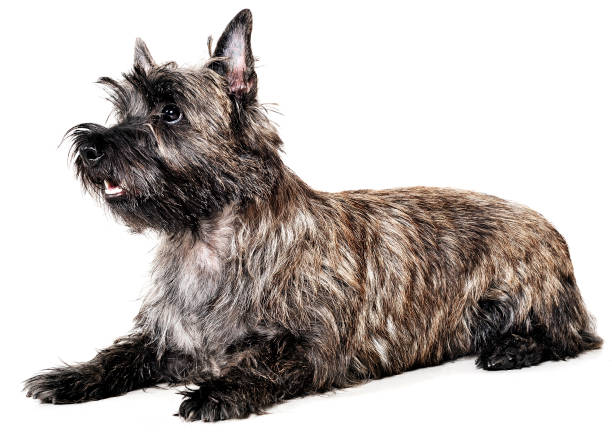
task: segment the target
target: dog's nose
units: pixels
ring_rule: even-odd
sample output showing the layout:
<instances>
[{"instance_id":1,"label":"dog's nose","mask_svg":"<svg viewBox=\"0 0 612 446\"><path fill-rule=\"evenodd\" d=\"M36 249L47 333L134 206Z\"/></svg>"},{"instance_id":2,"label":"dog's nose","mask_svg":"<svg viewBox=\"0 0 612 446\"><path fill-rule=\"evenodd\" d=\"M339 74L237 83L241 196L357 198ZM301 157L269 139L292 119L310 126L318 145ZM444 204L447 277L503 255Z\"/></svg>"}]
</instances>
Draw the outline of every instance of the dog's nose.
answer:
<instances>
[{"instance_id":1,"label":"dog's nose","mask_svg":"<svg viewBox=\"0 0 612 446\"><path fill-rule=\"evenodd\" d=\"M102 151L97 149L93 146L87 146L79 148L79 152L82 159L84 163L91 167L95 166L104 155Z\"/></svg>"}]
</instances>

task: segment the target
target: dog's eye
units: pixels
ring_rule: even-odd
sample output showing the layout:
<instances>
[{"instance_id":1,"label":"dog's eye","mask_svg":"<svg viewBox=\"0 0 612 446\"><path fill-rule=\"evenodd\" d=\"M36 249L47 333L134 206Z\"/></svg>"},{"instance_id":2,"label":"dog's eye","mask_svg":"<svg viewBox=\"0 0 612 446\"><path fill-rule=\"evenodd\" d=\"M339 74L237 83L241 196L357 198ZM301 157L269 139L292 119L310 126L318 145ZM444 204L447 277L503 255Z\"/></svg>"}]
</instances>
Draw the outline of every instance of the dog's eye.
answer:
<instances>
[{"instance_id":1,"label":"dog's eye","mask_svg":"<svg viewBox=\"0 0 612 446\"><path fill-rule=\"evenodd\" d=\"M181 119L182 115L180 110L177 105L173 104L169 104L164 106L161 112L161 116L164 122L172 124L177 123Z\"/></svg>"}]
</instances>

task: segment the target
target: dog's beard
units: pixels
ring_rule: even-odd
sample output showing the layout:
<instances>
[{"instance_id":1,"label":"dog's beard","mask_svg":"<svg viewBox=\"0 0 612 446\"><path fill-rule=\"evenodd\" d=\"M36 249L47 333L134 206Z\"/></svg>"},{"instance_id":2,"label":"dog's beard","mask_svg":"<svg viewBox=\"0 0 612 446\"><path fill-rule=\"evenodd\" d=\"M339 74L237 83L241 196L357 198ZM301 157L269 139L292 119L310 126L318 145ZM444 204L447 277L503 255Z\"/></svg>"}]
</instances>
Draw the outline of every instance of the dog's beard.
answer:
<instances>
[{"instance_id":1,"label":"dog's beard","mask_svg":"<svg viewBox=\"0 0 612 446\"><path fill-rule=\"evenodd\" d=\"M173 233L188 229L197 230L202 219L210 217L223 208L226 203L226 199L214 199L213 195L209 193L206 185L177 182L167 183L167 178L158 178L162 185L154 195L143 196L128 190L118 196L114 195L110 196L105 192L104 199L108 207L115 215L132 229L138 232L147 229L153 229Z\"/></svg>"}]
</instances>

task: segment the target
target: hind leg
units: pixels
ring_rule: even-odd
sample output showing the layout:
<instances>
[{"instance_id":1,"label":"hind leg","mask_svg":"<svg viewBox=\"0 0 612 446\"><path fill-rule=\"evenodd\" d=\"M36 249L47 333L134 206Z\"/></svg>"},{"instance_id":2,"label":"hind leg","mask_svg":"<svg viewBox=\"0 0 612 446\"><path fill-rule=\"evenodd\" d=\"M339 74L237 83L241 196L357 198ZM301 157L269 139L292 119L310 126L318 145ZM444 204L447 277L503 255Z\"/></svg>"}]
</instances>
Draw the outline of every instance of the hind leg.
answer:
<instances>
[{"instance_id":1,"label":"hind leg","mask_svg":"<svg viewBox=\"0 0 612 446\"><path fill-rule=\"evenodd\" d=\"M539 364L545 361L557 361L575 357L585 351L599 348L603 342L594 332L587 313L583 310L582 303L579 298L575 299L575 305L554 306L539 317L531 310L525 318L517 320L514 300L503 293L496 293L496 297L484 299L478 303L475 314L477 322L473 331L473 351L479 355L475 365L486 370L503 370L518 369Z\"/></svg>"},{"instance_id":2,"label":"hind leg","mask_svg":"<svg viewBox=\"0 0 612 446\"><path fill-rule=\"evenodd\" d=\"M576 286L564 288L564 294L556 300L563 305L551 305L537 313L532 308L526 316L518 317L517 300L498 289L491 289L486 297L477 304L475 311L475 324L473 328L473 351L478 353L477 366L487 370L508 370L532 366L548 360L562 360L574 357L583 352L601 347L602 341L594 332L588 314L584 308Z\"/></svg>"},{"instance_id":3,"label":"hind leg","mask_svg":"<svg viewBox=\"0 0 612 446\"><path fill-rule=\"evenodd\" d=\"M520 368L538 364L544 361L554 358L549 343L541 333L530 330L520 329L516 319L516 300L500 289L491 288L484 299L478 303L474 310L472 333L473 351L478 355L477 366L486 370L504 370Z\"/></svg>"}]
</instances>

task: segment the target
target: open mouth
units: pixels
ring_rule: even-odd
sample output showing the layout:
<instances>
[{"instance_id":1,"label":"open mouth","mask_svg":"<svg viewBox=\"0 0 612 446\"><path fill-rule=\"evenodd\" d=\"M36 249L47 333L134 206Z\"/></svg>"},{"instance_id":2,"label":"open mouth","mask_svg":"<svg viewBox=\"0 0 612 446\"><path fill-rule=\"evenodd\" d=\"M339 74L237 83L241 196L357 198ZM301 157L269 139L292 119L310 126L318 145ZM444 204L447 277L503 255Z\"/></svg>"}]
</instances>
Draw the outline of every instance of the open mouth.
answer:
<instances>
[{"instance_id":1,"label":"open mouth","mask_svg":"<svg viewBox=\"0 0 612 446\"><path fill-rule=\"evenodd\" d=\"M120 186L115 184L108 180L104 180L104 192L107 197L116 197L121 196L125 194L125 190Z\"/></svg>"}]
</instances>

